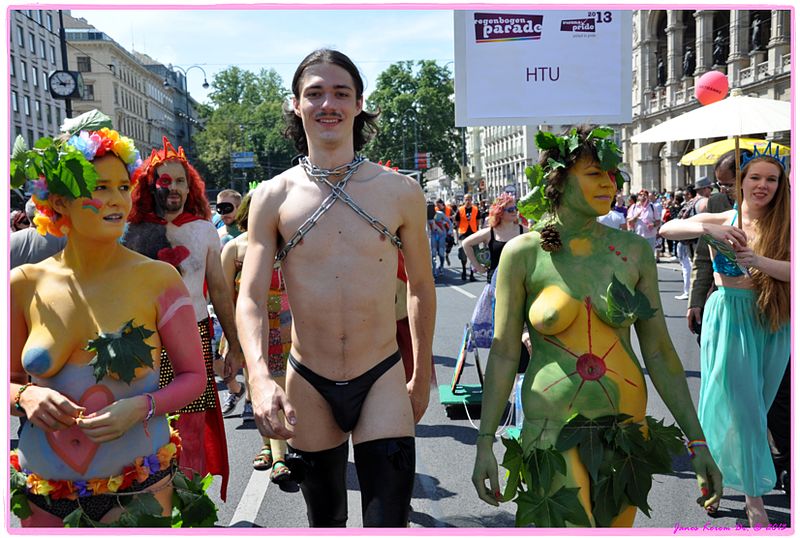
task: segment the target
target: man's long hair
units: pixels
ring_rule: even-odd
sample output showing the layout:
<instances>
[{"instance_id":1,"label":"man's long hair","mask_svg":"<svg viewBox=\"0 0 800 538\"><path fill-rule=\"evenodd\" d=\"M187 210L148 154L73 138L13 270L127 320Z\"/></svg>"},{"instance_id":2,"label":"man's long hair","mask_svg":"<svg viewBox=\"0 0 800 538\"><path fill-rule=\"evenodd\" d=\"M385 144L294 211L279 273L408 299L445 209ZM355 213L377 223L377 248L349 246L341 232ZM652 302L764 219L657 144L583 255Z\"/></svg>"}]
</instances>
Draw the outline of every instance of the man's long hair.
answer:
<instances>
[{"instance_id":1,"label":"man's long hair","mask_svg":"<svg viewBox=\"0 0 800 538\"><path fill-rule=\"evenodd\" d=\"M145 215L156 215L154 193L157 176L155 169L164 162L173 161L178 162L184 167L189 187L189 191L183 211L200 217L207 220L211 218L211 210L205 194L205 183L194 167L187 162L179 159L170 159L160 162L155 166L150 166L152 155L142 163L132 176L134 187L131 194L132 200L132 208L128 220L131 224L136 224L145 220Z\"/></svg>"},{"instance_id":2,"label":"man's long hair","mask_svg":"<svg viewBox=\"0 0 800 538\"><path fill-rule=\"evenodd\" d=\"M302 80L306 69L310 66L318 64L332 64L342 68L350 74L355 86L357 100L363 98L364 85L358 69L350 59L342 53L331 49L318 49L311 53L303 60L294 73L291 89L295 99L299 100ZM354 120L353 133L354 151L360 151L377 132L377 121L379 114L366 111L362 105L362 110ZM286 127L283 134L293 142L296 149L304 155L308 155L308 143L301 118L296 115L290 103L283 110Z\"/></svg>"},{"instance_id":3,"label":"man's long hair","mask_svg":"<svg viewBox=\"0 0 800 538\"><path fill-rule=\"evenodd\" d=\"M751 159L742 170L742 182L744 182L748 170L753 163L763 161L775 164L780 172L777 190L764 215L755 221L756 237L753 249L756 254L777 260L790 261L790 206L791 200L788 177L784 167L770 155ZM778 280L756 269L753 273L753 282L757 297L756 304L764 322L773 332L789 321L791 308L790 283Z\"/></svg>"}]
</instances>

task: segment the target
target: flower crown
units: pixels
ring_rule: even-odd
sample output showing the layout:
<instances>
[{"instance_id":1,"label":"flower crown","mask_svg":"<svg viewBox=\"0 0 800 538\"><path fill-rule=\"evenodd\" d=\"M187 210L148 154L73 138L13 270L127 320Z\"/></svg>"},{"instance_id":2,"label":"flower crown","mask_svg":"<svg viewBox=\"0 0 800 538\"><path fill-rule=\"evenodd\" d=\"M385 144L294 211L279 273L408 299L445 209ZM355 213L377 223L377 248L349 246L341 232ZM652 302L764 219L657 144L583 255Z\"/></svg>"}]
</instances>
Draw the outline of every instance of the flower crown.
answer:
<instances>
[{"instance_id":1,"label":"flower crown","mask_svg":"<svg viewBox=\"0 0 800 538\"><path fill-rule=\"evenodd\" d=\"M62 136L54 138L41 138L29 149L21 136L17 136L11 155L10 171L12 188L21 187L28 179L33 182L33 201L39 214L33 219L40 234L50 233L57 236L63 236L69 230L69 220L65 217L58 217L47 198L53 193L71 198L91 197L98 177L92 161L109 153L116 155L124 162L130 175L141 163L140 155L132 140L111 129L111 118L96 109L72 119L67 119L61 127Z\"/></svg>"},{"instance_id":2,"label":"flower crown","mask_svg":"<svg viewBox=\"0 0 800 538\"><path fill-rule=\"evenodd\" d=\"M551 212L551 202L545 195L546 180L554 172L568 167L568 162L581 147L584 141L576 128L572 128L569 132L563 135L556 135L547 131L538 131L535 137L535 144L541 150L551 150L551 155L544 164L537 164L525 167L525 173L531 189L529 193L518 202L519 213L528 219L538 220L546 213ZM622 160L622 152L613 139L608 138L615 132L610 127L602 126L592 129L584 140L594 146L601 169L609 172L614 179L618 188L622 187L624 179L618 171L618 167Z\"/></svg>"},{"instance_id":3,"label":"flower crown","mask_svg":"<svg viewBox=\"0 0 800 538\"><path fill-rule=\"evenodd\" d=\"M754 145L752 155L744 155L741 165L741 169L745 168L748 162L756 158L765 157L770 157L776 160L785 172L786 168L786 156L780 156L780 147L776 147L774 154L771 150L772 141L769 141L763 152L759 152L757 145Z\"/></svg>"}]
</instances>

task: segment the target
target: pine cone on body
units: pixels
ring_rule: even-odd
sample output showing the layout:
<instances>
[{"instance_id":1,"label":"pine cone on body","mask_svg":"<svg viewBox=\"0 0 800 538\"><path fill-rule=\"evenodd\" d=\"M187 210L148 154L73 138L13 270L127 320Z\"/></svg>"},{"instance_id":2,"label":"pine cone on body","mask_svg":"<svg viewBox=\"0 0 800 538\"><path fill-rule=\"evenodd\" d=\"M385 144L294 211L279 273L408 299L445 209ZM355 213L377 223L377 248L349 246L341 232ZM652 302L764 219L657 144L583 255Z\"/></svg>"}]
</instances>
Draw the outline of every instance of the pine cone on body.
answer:
<instances>
[{"instance_id":1,"label":"pine cone on body","mask_svg":"<svg viewBox=\"0 0 800 538\"><path fill-rule=\"evenodd\" d=\"M548 224L541 229L540 236L540 241L542 249L548 252L557 252L562 246L560 235L557 228L554 224Z\"/></svg>"}]
</instances>

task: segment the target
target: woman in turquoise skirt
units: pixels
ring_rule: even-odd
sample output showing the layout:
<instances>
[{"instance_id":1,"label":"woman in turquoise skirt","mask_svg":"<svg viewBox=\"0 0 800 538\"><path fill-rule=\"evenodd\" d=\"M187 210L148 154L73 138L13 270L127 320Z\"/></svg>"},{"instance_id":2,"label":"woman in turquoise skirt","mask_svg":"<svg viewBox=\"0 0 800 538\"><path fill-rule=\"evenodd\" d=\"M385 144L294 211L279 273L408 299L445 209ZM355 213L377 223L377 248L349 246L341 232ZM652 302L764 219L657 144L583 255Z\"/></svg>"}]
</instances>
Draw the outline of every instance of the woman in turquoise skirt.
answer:
<instances>
[{"instance_id":1,"label":"woman in turquoise skirt","mask_svg":"<svg viewBox=\"0 0 800 538\"><path fill-rule=\"evenodd\" d=\"M773 401L790 358L790 194L784 159L771 155L769 145L764 154L757 152L743 163L742 186L741 228L737 227L737 209L715 214L703 213L686 220L672 220L661 228L662 237L675 240L689 239L704 235L710 241L717 291L710 296L703 314L701 348L701 384L698 412L709 449L723 474L725 485L745 493L747 517L751 525L766 525L769 521L761 497L773 489L776 479L767 437L767 412Z\"/></svg>"}]
</instances>

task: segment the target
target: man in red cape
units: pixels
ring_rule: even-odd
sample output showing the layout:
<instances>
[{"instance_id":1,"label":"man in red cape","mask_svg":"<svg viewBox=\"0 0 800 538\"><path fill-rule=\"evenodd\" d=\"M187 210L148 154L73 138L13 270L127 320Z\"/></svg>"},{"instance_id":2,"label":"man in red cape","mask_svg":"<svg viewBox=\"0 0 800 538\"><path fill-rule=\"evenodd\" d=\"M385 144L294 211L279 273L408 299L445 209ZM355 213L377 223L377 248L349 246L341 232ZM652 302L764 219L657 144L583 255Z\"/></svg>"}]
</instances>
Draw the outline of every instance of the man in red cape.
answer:
<instances>
[{"instance_id":1,"label":"man in red cape","mask_svg":"<svg viewBox=\"0 0 800 538\"><path fill-rule=\"evenodd\" d=\"M187 161L182 146L176 152L165 136L162 149L154 151L134 173L133 205L123 243L128 247L149 257L169 263L178 269L190 293L203 345L203 356L208 380L203 395L180 411L177 427L182 439L183 448L179 464L190 477L194 471L203 476L207 473L222 476L221 497L225 501L229 470L226 437L212 367L211 334L212 328L207 308L207 292L230 346L225 362L225 377L235 376L242 362L242 354L237 335L232 297L221 268L219 238L216 229L210 221L210 208L205 195L205 185L198 173ZM167 355L162 351L160 381L166 384L172 377L172 367Z\"/></svg>"}]
</instances>

